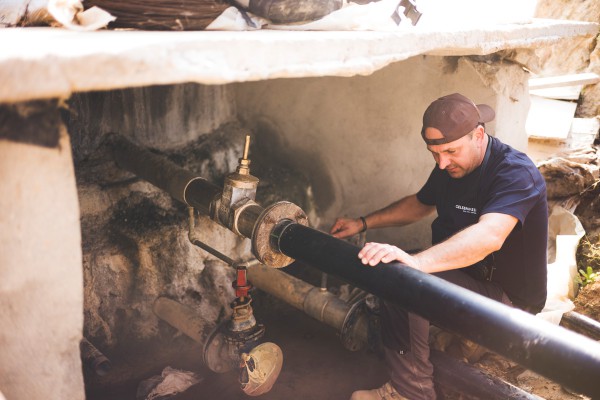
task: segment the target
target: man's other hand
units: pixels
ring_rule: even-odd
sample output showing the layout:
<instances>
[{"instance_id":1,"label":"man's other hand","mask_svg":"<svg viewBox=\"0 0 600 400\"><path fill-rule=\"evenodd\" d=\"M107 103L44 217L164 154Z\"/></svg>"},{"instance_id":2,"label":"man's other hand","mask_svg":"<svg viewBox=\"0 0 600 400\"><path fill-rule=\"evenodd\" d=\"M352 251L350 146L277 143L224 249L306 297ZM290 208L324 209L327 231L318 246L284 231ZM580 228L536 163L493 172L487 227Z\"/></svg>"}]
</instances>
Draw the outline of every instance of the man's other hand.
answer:
<instances>
[{"instance_id":1,"label":"man's other hand","mask_svg":"<svg viewBox=\"0 0 600 400\"><path fill-rule=\"evenodd\" d=\"M371 242L365 245L358 255L364 265L374 266L381 262L386 263L397 261L401 262L412 268L421 270L418 260L414 257L394 245Z\"/></svg>"}]
</instances>

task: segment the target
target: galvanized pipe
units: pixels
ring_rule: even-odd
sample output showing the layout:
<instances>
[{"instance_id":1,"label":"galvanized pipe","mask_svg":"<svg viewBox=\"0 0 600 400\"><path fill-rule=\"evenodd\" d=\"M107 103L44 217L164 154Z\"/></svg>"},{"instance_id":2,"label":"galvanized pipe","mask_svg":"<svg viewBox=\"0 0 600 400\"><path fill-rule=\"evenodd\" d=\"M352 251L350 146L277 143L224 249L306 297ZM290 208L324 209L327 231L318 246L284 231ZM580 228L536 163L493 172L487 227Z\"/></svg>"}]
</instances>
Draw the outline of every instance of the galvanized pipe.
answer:
<instances>
[{"instance_id":1,"label":"galvanized pipe","mask_svg":"<svg viewBox=\"0 0 600 400\"><path fill-rule=\"evenodd\" d=\"M197 310L165 297L160 297L153 303L153 310L154 314L192 339L201 345L205 345L209 337L216 327L216 324L208 321L199 314Z\"/></svg>"},{"instance_id":2,"label":"galvanized pipe","mask_svg":"<svg viewBox=\"0 0 600 400\"><path fill-rule=\"evenodd\" d=\"M363 314L352 316L351 313L355 311L351 305L332 294L279 270L267 267L258 263L251 263L248 268L248 277L253 286L282 300L313 318L334 328L339 333L346 334L342 338L346 347L357 349L359 345L367 343L367 318ZM351 317L357 319L351 322L353 326L348 326Z\"/></svg>"},{"instance_id":3,"label":"galvanized pipe","mask_svg":"<svg viewBox=\"0 0 600 400\"><path fill-rule=\"evenodd\" d=\"M194 309L171 299L160 297L153 303L153 311L155 315L180 331L192 339L203 347L202 358L204 364L213 371L219 373L227 372L234 368L234 360L239 362L232 353L230 347L224 337L218 330L218 326L215 322L207 320Z\"/></svg>"},{"instance_id":4,"label":"galvanized pipe","mask_svg":"<svg viewBox=\"0 0 600 400\"><path fill-rule=\"evenodd\" d=\"M170 194L174 198L194 208L202 214L207 215L219 223L224 224L218 215L218 201L223 193L223 189L209 182L205 179L182 168L169 160L165 156L159 155L137 145L120 135L116 134L111 134L108 139L112 149L113 157L119 167L131 172ZM256 222L264 209L256 203L251 203L240 211L234 227L246 238L251 238Z\"/></svg>"},{"instance_id":5,"label":"galvanized pipe","mask_svg":"<svg viewBox=\"0 0 600 400\"><path fill-rule=\"evenodd\" d=\"M461 335L573 390L600 399L600 386L597 381L600 371L600 344L588 338L544 321L525 312L496 302L434 276L423 273L398 262L368 267L362 264L358 257L359 247L316 230L288 221L283 221L273 231L271 235L274 246L286 255L307 263L324 272L335 275L387 301L393 302L428 319L438 326Z\"/></svg>"}]
</instances>

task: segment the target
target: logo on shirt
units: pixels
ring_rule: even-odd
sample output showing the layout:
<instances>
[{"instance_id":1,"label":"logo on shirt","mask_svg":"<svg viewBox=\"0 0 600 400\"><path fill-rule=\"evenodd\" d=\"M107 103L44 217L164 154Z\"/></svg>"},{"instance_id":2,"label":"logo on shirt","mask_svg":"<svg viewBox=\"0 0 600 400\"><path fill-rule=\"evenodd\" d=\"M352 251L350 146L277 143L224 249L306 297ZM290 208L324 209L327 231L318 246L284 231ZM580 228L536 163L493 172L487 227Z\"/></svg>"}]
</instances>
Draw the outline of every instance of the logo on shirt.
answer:
<instances>
[{"instance_id":1,"label":"logo on shirt","mask_svg":"<svg viewBox=\"0 0 600 400\"><path fill-rule=\"evenodd\" d=\"M476 214L477 212L476 208L463 206L461 205L455 205L455 208L462 211L462 212L472 214Z\"/></svg>"}]
</instances>

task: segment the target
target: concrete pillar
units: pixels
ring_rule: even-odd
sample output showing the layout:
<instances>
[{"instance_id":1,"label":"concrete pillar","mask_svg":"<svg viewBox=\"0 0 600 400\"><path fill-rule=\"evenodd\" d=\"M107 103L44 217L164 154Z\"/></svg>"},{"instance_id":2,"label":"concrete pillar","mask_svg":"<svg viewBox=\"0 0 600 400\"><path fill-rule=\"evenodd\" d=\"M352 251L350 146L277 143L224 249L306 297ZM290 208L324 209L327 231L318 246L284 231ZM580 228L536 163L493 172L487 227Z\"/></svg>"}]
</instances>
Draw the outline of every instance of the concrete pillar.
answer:
<instances>
[{"instance_id":1,"label":"concrete pillar","mask_svg":"<svg viewBox=\"0 0 600 400\"><path fill-rule=\"evenodd\" d=\"M33 109L26 105L0 105L0 391L9 400L85 399L85 395L79 349L83 325L83 288L79 210L69 137L59 118L56 102L38 102Z\"/></svg>"}]
</instances>

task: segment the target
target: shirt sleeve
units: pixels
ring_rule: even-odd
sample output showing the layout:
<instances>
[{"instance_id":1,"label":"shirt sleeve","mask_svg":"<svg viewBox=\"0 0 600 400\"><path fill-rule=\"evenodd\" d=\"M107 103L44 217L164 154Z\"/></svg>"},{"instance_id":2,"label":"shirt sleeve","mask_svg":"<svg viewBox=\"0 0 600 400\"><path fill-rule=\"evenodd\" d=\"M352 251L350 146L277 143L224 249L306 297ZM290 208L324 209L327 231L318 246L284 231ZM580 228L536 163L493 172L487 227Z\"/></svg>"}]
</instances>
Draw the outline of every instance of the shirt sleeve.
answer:
<instances>
[{"instance_id":1,"label":"shirt sleeve","mask_svg":"<svg viewBox=\"0 0 600 400\"><path fill-rule=\"evenodd\" d=\"M492 185L493 189L490 194L483 207L481 214L492 213L503 213L517 218L522 226L526 217L534 206L535 206L541 195L545 195L545 189L540 184L530 169L523 166L520 166L502 171L496 172Z\"/></svg>"}]
</instances>

